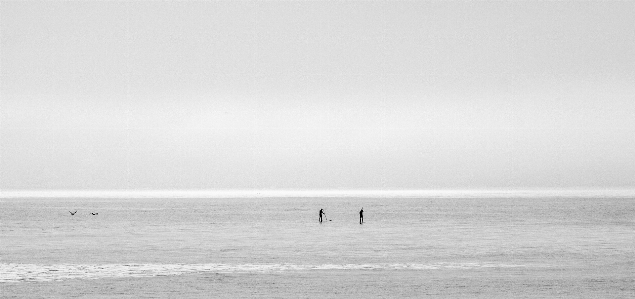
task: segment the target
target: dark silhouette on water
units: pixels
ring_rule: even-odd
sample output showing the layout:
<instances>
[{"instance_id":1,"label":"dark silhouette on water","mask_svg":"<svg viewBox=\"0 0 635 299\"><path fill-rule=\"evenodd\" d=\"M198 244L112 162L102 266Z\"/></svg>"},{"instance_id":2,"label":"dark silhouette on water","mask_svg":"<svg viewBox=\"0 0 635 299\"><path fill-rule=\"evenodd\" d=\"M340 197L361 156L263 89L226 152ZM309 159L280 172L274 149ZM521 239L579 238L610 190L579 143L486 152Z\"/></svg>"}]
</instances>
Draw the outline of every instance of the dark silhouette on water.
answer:
<instances>
[{"instance_id":1,"label":"dark silhouette on water","mask_svg":"<svg viewBox=\"0 0 635 299\"><path fill-rule=\"evenodd\" d=\"M363 222L363 207L359 212L360 222L358 223L362 224Z\"/></svg>"},{"instance_id":2,"label":"dark silhouette on water","mask_svg":"<svg viewBox=\"0 0 635 299\"><path fill-rule=\"evenodd\" d=\"M70 211L68 212L72 215L75 215L77 213L77 209L75 212L70 212Z\"/></svg>"},{"instance_id":3,"label":"dark silhouette on water","mask_svg":"<svg viewBox=\"0 0 635 299\"><path fill-rule=\"evenodd\" d=\"M326 220L326 217L324 212L323 209L320 209L319 214L319 222L322 223L322 215L324 215L325 217Z\"/></svg>"},{"instance_id":4,"label":"dark silhouette on water","mask_svg":"<svg viewBox=\"0 0 635 299\"><path fill-rule=\"evenodd\" d=\"M91 211L91 215L98 215L98 213L92 213Z\"/></svg>"}]
</instances>

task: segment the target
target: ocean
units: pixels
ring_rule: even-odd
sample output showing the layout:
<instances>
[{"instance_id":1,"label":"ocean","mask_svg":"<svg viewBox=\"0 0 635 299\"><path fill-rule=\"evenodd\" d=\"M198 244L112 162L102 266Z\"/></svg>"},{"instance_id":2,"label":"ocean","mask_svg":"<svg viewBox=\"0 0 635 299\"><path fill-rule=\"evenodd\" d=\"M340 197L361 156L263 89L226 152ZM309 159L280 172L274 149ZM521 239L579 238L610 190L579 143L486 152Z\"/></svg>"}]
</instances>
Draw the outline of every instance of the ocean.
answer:
<instances>
[{"instance_id":1,"label":"ocean","mask_svg":"<svg viewBox=\"0 0 635 299\"><path fill-rule=\"evenodd\" d=\"M635 298L635 198L577 198L555 197L525 198L286 198L118 198L0 198L0 298L11 298L373 298ZM319 209L324 209L326 216L323 223L318 222ZM359 211L363 207L365 223L359 224Z\"/></svg>"}]
</instances>

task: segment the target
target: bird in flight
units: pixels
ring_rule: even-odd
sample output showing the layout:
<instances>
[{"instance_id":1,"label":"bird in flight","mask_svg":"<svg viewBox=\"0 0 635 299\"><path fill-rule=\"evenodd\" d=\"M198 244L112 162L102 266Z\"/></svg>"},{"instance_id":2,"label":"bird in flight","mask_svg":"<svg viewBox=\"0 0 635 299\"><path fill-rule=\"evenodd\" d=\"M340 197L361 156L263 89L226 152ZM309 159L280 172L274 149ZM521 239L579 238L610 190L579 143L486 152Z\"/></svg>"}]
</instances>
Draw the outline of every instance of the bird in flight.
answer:
<instances>
[{"instance_id":1,"label":"bird in flight","mask_svg":"<svg viewBox=\"0 0 635 299\"><path fill-rule=\"evenodd\" d=\"M98 215L98 213L92 213L91 211L91 215Z\"/></svg>"},{"instance_id":2,"label":"bird in flight","mask_svg":"<svg viewBox=\"0 0 635 299\"><path fill-rule=\"evenodd\" d=\"M77 213L77 209L75 212L70 212L70 211L68 212L72 215L75 215Z\"/></svg>"}]
</instances>

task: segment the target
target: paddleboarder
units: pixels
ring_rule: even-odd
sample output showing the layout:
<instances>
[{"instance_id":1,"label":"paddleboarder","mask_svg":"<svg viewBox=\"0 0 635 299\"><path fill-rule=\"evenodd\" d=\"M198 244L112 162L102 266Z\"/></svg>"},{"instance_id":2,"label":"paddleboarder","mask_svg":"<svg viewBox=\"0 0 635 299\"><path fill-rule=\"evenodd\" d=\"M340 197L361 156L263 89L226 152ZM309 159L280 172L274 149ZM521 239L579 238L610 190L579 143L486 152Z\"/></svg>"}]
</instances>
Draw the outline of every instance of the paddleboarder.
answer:
<instances>
[{"instance_id":1,"label":"paddleboarder","mask_svg":"<svg viewBox=\"0 0 635 299\"><path fill-rule=\"evenodd\" d=\"M360 222L358 223L362 224L363 222L363 206L362 208L359 212Z\"/></svg>"},{"instance_id":2,"label":"paddleboarder","mask_svg":"<svg viewBox=\"0 0 635 299\"><path fill-rule=\"evenodd\" d=\"M325 214L323 210L324 209L320 209L319 214L319 222L322 223L322 215L326 216L325 215Z\"/></svg>"}]
</instances>

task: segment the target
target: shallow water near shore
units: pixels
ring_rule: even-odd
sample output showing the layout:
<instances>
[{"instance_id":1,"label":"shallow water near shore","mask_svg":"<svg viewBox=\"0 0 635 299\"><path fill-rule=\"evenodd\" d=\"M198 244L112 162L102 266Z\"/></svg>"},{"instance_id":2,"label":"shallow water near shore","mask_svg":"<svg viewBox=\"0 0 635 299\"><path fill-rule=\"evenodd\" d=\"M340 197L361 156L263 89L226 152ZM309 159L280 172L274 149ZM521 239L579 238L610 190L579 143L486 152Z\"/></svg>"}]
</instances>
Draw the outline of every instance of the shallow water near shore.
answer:
<instances>
[{"instance_id":1,"label":"shallow water near shore","mask_svg":"<svg viewBox=\"0 0 635 299\"><path fill-rule=\"evenodd\" d=\"M635 295L635 200L627 198L342 198L125 199L74 198L70 199L5 199L0 202L0 297L123 297L299 297L413 297L426 296L453 297L604 297L623 298ZM327 222L318 223L318 210L325 209ZM364 207L365 224L358 224L358 210ZM69 211L79 211L73 217Z\"/></svg>"}]
</instances>

